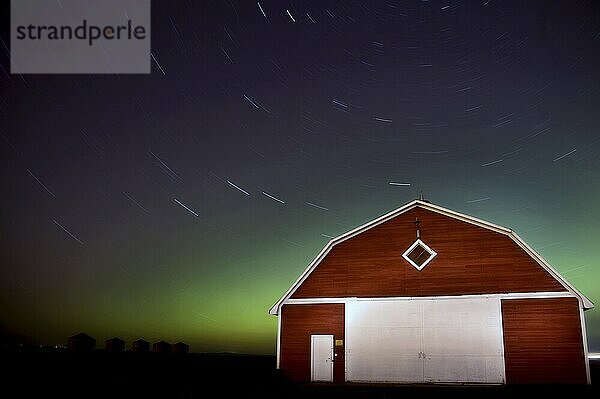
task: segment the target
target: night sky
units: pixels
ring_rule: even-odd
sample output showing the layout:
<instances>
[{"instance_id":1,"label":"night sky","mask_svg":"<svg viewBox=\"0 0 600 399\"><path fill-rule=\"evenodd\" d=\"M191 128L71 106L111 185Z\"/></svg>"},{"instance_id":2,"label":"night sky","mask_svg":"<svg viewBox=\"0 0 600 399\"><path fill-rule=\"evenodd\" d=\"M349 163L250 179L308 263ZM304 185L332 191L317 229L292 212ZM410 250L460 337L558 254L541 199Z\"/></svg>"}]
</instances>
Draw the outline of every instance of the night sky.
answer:
<instances>
[{"instance_id":1,"label":"night sky","mask_svg":"<svg viewBox=\"0 0 600 399\"><path fill-rule=\"evenodd\" d=\"M65 344L68 336L83 331L95 337L100 347L111 336L152 341L188 342L192 351L231 351L249 353L275 353L276 319L266 313L329 239L417 198L421 190L431 202L511 228L598 306L600 298L600 4L595 1L279 1L152 1L152 73L148 75L10 75L9 70L8 2L3 6L0 75L0 322L3 337L38 344ZM600 312L586 311L590 350L600 350Z\"/></svg>"}]
</instances>

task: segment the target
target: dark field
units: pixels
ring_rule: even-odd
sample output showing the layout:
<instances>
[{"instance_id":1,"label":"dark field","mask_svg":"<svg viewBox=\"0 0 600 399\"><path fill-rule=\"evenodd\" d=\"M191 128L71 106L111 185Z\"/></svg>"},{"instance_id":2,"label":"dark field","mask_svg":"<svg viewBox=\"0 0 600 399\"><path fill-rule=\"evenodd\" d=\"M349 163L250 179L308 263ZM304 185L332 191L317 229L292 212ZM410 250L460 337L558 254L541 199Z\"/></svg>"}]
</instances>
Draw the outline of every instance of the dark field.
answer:
<instances>
[{"instance_id":1,"label":"dark field","mask_svg":"<svg viewBox=\"0 0 600 399\"><path fill-rule=\"evenodd\" d=\"M101 351L85 354L72 353L61 351L44 352L0 352L0 359L4 369L0 384L0 397L113 398L224 398L229 397L252 398L321 398L326 399L345 398L453 398L470 399L491 398L582 397L591 398L597 396L598 390L593 386L454 386L430 385L296 384L285 381L275 369L275 358L270 356L253 356L222 354L201 354L173 355L122 353L106 353ZM592 382L600 379L600 362L594 360L592 364Z\"/></svg>"}]
</instances>

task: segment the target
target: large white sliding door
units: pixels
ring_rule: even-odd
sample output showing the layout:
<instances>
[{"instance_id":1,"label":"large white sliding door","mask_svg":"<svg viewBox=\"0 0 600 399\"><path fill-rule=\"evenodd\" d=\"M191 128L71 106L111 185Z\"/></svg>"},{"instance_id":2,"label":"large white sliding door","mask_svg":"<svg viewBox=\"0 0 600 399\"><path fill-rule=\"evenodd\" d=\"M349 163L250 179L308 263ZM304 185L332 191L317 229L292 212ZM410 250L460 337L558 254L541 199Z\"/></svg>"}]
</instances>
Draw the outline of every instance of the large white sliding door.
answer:
<instances>
[{"instance_id":1,"label":"large white sliding door","mask_svg":"<svg viewBox=\"0 0 600 399\"><path fill-rule=\"evenodd\" d=\"M418 301L389 302L385 301L372 302L366 301L354 301L346 305L345 317L346 323L346 380L351 381L410 382L422 380L423 371L421 358L416 355L415 348L420 348L422 336L422 304Z\"/></svg>"},{"instance_id":2,"label":"large white sliding door","mask_svg":"<svg viewBox=\"0 0 600 399\"><path fill-rule=\"evenodd\" d=\"M498 299L470 299L404 300L352 300L346 304L346 380L352 381L395 382L465 382L502 383L504 379L504 367L501 322L500 303Z\"/></svg>"},{"instance_id":3,"label":"large white sliding door","mask_svg":"<svg viewBox=\"0 0 600 399\"><path fill-rule=\"evenodd\" d=\"M501 323L500 299L446 299L444 300L423 300L423 330L424 376L424 380L428 382L460 382L483 383L504 383L503 341Z\"/></svg>"}]
</instances>

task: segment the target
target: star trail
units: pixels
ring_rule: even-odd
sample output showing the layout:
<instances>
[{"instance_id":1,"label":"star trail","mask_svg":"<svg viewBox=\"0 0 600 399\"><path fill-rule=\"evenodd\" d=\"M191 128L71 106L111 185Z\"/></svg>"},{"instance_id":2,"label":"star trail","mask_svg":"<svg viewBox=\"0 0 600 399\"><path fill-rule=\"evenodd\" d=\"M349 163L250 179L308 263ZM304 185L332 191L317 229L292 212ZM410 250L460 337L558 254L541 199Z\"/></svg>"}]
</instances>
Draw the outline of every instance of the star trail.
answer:
<instances>
[{"instance_id":1,"label":"star trail","mask_svg":"<svg viewBox=\"0 0 600 399\"><path fill-rule=\"evenodd\" d=\"M600 304L600 252L597 244L600 228L600 31L597 1L488 1L291 1L153 1L150 75L10 75L8 11L2 13L0 92L0 165L1 187L0 325L3 336L18 336L39 344L62 344L67 337L83 330L101 341L111 337L188 342L192 351L227 351L274 354L277 321L267 315L267 310L329 240L423 195L434 203L513 229L591 300ZM600 317L596 310L585 312L590 350L600 350Z\"/></svg>"}]
</instances>

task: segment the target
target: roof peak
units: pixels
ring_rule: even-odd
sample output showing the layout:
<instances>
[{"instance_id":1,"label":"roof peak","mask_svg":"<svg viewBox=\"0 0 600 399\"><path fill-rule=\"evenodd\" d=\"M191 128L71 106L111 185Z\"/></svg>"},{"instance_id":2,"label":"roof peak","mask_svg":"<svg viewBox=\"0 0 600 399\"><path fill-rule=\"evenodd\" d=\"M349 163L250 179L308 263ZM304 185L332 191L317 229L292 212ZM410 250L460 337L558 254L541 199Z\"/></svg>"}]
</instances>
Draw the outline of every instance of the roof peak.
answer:
<instances>
[{"instance_id":1,"label":"roof peak","mask_svg":"<svg viewBox=\"0 0 600 399\"><path fill-rule=\"evenodd\" d=\"M423 192L424 191L420 190L419 197L417 200L421 202L430 203L431 203L431 201L424 198Z\"/></svg>"}]
</instances>

